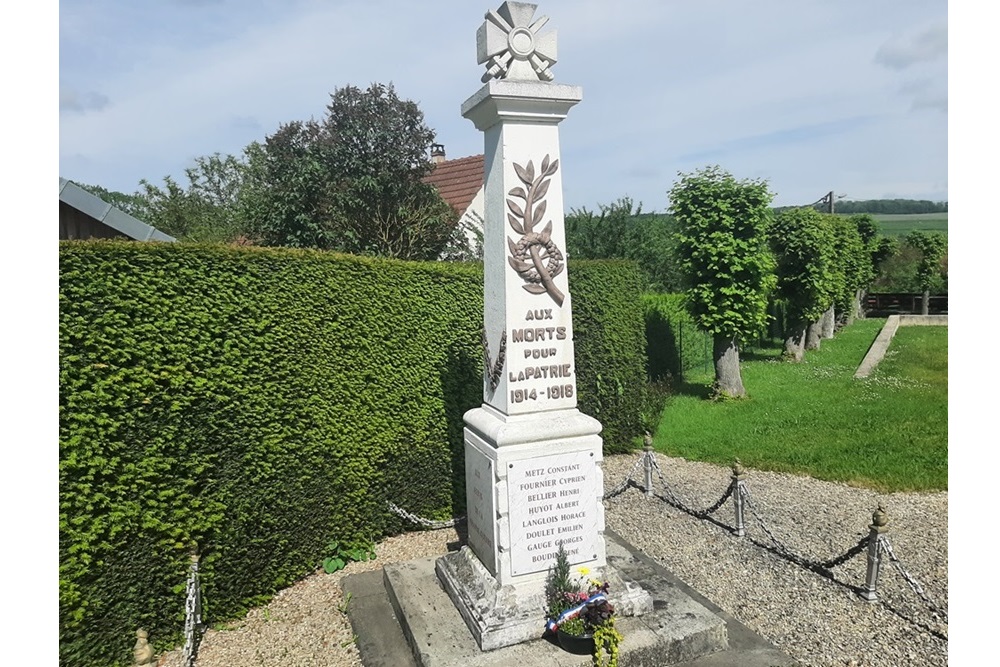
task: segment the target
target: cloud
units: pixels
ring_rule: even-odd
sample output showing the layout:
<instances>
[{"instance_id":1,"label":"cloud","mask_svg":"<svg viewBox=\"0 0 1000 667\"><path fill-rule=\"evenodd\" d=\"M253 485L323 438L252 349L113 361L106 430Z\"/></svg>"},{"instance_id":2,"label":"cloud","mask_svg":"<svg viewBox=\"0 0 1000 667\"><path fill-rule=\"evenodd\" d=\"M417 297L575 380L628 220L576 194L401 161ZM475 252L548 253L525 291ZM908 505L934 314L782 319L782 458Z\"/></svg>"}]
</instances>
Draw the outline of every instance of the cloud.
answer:
<instances>
[{"instance_id":1,"label":"cloud","mask_svg":"<svg viewBox=\"0 0 1000 667\"><path fill-rule=\"evenodd\" d=\"M891 39L883 44L876 53L875 62L892 69L901 70L909 67L917 63L934 61L943 58L947 58L948 46L948 38L947 23L941 22L919 33Z\"/></svg>"},{"instance_id":2,"label":"cloud","mask_svg":"<svg viewBox=\"0 0 1000 667\"><path fill-rule=\"evenodd\" d=\"M60 111L65 111L79 113L85 113L89 111L99 111L107 107L109 103L109 99L106 95L96 92L82 92L66 89L60 89L59 104Z\"/></svg>"},{"instance_id":3,"label":"cloud","mask_svg":"<svg viewBox=\"0 0 1000 667\"><path fill-rule=\"evenodd\" d=\"M912 99L912 109L916 110L923 109L936 109L944 112L948 112L948 96L947 87L939 82L926 77L904 83L899 91Z\"/></svg>"}]
</instances>

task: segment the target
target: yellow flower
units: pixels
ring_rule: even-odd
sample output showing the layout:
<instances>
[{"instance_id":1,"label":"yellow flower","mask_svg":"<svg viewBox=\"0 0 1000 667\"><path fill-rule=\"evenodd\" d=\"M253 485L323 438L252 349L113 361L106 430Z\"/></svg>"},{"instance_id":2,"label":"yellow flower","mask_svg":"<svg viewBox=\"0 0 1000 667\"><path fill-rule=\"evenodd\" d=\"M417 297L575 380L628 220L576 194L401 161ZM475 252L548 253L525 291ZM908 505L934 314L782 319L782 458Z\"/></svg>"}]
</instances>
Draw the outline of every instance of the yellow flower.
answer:
<instances>
[{"instance_id":1,"label":"yellow flower","mask_svg":"<svg viewBox=\"0 0 1000 667\"><path fill-rule=\"evenodd\" d=\"M580 567L579 572L581 576L585 576L590 573L590 569L586 567Z\"/></svg>"},{"instance_id":2,"label":"yellow flower","mask_svg":"<svg viewBox=\"0 0 1000 667\"><path fill-rule=\"evenodd\" d=\"M590 582L593 586L598 587L602 586L603 584L604 583L599 580L591 578Z\"/></svg>"}]
</instances>

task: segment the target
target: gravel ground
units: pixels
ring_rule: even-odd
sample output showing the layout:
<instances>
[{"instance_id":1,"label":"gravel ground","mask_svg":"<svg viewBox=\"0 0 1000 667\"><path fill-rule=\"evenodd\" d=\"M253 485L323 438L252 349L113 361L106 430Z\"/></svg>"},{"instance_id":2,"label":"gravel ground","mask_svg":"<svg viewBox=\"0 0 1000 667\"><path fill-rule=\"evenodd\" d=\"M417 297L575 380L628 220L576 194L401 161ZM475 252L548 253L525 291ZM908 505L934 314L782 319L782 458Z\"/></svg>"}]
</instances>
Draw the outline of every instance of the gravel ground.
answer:
<instances>
[{"instance_id":1,"label":"gravel ground","mask_svg":"<svg viewBox=\"0 0 1000 667\"><path fill-rule=\"evenodd\" d=\"M947 625L920 599L892 566L884 566L878 585L879 602L862 602L851 588L865 581L864 553L832 569L832 579L796 565L766 549L774 545L749 510L746 515L747 537L738 538L712 521L697 519L634 488L606 502L606 525L718 605L803 664L812 667L936 667L948 664ZM890 517L888 539L902 566L918 581L929 601L948 611L947 492L884 494L794 475L748 471L746 481L758 513L786 550L813 561L828 560L845 552L867 533L872 511L881 501ZM387 539L377 545L378 560L351 564L332 576L319 572L280 592L268 605L251 611L246 618L209 630L203 638L197 662L198 667L274 667L292 665L307 667L358 667L361 663L347 616L341 611L344 602L340 581L345 575L381 568L384 564L446 553L458 537L453 529L411 533ZM729 468L657 455L659 467L673 492L691 509L710 507L725 491L731 478ZM633 468L637 455L607 457L604 466L607 491L617 486ZM733 506L730 500L713 515L720 523L733 524ZM182 667L181 651L175 650L159 659L162 667ZM641 470L633 479L642 484Z\"/></svg>"}]
</instances>

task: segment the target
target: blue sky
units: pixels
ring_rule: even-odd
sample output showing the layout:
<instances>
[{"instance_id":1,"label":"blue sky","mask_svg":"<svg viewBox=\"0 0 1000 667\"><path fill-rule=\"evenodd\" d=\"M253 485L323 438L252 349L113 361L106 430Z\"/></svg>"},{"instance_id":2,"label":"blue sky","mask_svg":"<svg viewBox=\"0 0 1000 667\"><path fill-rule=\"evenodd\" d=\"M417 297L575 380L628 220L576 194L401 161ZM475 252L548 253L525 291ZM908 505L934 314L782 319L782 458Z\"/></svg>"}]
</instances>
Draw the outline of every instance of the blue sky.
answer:
<instances>
[{"instance_id":1,"label":"blue sky","mask_svg":"<svg viewBox=\"0 0 1000 667\"><path fill-rule=\"evenodd\" d=\"M778 205L809 204L831 190L850 199L895 197L948 200L948 10L944 0L784 0L669 2L661 0L550 0L537 7L559 34L559 60L552 69L558 82L582 86L584 99L560 126L566 206L592 208L628 195L649 210L664 210L676 174L716 163L739 177L767 178ZM126 192L136 191L140 179L179 178L196 157L217 152L238 154L250 141L263 139L284 122L322 116L330 94L336 87L392 81L401 97L417 101L451 159L482 152L482 135L458 112L461 103L479 89L483 68L476 63L475 33L491 3L450 0L416 3L375 0L155 0L63 0L59 5L59 170L62 177Z\"/></svg>"}]
</instances>

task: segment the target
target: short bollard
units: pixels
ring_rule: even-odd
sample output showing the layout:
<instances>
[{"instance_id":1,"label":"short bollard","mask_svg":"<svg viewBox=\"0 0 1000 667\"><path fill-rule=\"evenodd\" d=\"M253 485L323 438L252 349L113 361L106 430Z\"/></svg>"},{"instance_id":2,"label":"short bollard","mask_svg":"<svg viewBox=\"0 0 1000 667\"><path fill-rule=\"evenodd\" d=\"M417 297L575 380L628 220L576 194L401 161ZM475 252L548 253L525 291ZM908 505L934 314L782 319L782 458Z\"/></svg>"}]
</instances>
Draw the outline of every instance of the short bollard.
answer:
<instances>
[{"instance_id":1,"label":"short bollard","mask_svg":"<svg viewBox=\"0 0 1000 667\"><path fill-rule=\"evenodd\" d=\"M644 437L644 461L645 483L645 493L646 497L653 497L653 455L652 438L651 434L647 431Z\"/></svg>"},{"instance_id":2,"label":"short bollard","mask_svg":"<svg viewBox=\"0 0 1000 667\"><path fill-rule=\"evenodd\" d=\"M741 463L740 458L735 458L732 467L733 498L735 511L735 525L734 534L739 537L743 537L745 534L743 490L745 475L745 470Z\"/></svg>"},{"instance_id":3,"label":"short bollard","mask_svg":"<svg viewBox=\"0 0 1000 667\"><path fill-rule=\"evenodd\" d=\"M873 513L868 546L866 579L864 587L860 592L861 597L866 601L873 602L877 600L876 587L881 563L882 545L879 537L887 530L888 519L884 508L880 503Z\"/></svg>"},{"instance_id":4,"label":"short bollard","mask_svg":"<svg viewBox=\"0 0 1000 667\"><path fill-rule=\"evenodd\" d=\"M153 665L155 656L152 648L148 641L148 632L144 629L139 629L136 633L137 640L134 647L134 667L145 667Z\"/></svg>"}]
</instances>

